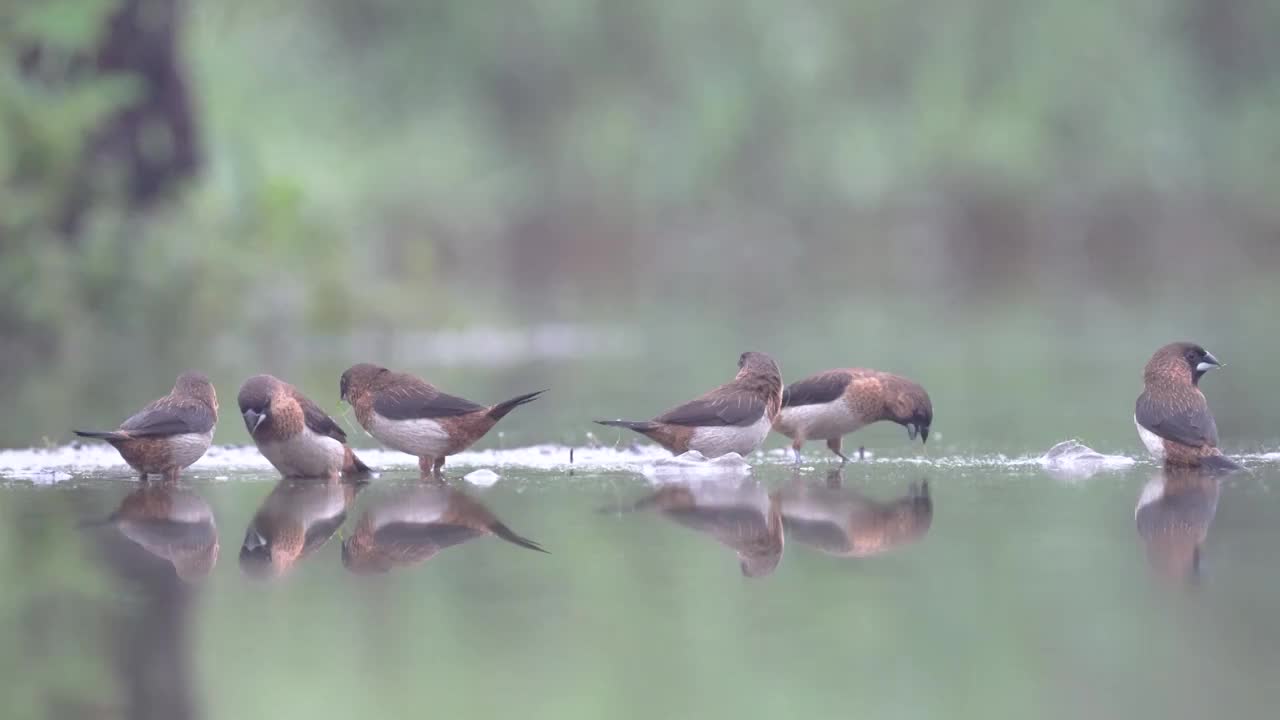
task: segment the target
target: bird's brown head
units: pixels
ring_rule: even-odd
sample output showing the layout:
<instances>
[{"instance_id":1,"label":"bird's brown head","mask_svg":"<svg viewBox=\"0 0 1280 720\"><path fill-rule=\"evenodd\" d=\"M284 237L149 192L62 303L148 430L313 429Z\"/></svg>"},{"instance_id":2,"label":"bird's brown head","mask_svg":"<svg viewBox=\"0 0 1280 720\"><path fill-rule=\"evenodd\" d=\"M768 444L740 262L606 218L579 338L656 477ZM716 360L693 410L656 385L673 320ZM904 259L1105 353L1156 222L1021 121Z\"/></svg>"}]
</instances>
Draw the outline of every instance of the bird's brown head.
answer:
<instances>
[{"instance_id":1,"label":"bird's brown head","mask_svg":"<svg viewBox=\"0 0 1280 720\"><path fill-rule=\"evenodd\" d=\"M1166 380L1185 381L1197 385L1200 378L1208 371L1222 366L1220 361L1200 345L1190 342L1176 342L1167 345L1156 351L1147 364L1144 370L1144 380L1148 382L1155 380Z\"/></svg>"},{"instance_id":2,"label":"bird's brown head","mask_svg":"<svg viewBox=\"0 0 1280 720\"><path fill-rule=\"evenodd\" d=\"M216 412L218 408L218 403L215 389L207 376L197 371L187 371L178 376L173 388L172 395L177 396L192 398L204 403Z\"/></svg>"},{"instance_id":3,"label":"bird's brown head","mask_svg":"<svg viewBox=\"0 0 1280 720\"><path fill-rule=\"evenodd\" d=\"M923 445L927 443L933 417L931 400L924 388L914 382L904 381L888 388L889 396L886 403L892 420L905 427L911 440L915 439L918 433Z\"/></svg>"},{"instance_id":4,"label":"bird's brown head","mask_svg":"<svg viewBox=\"0 0 1280 720\"><path fill-rule=\"evenodd\" d=\"M739 370L735 379L741 379L750 377L757 378L770 382L776 382L780 392L782 381L780 368L774 359L766 353L748 351L741 354L738 363Z\"/></svg>"},{"instance_id":5,"label":"bird's brown head","mask_svg":"<svg viewBox=\"0 0 1280 720\"><path fill-rule=\"evenodd\" d=\"M390 372L387 368L370 363L360 363L351 367L342 374L340 382L340 399L354 405L362 395L371 390L379 377Z\"/></svg>"},{"instance_id":6,"label":"bird's brown head","mask_svg":"<svg viewBox=\"0 0 1280 720\"><path fill-rule=\"evenodd\" d=\"M249 434L253 436L270 419L272 403L283 391L283 383L278 379L270 375L257 375L246 380L240 389L237 398L239 408Z\"/></svg>"}]
</instances>

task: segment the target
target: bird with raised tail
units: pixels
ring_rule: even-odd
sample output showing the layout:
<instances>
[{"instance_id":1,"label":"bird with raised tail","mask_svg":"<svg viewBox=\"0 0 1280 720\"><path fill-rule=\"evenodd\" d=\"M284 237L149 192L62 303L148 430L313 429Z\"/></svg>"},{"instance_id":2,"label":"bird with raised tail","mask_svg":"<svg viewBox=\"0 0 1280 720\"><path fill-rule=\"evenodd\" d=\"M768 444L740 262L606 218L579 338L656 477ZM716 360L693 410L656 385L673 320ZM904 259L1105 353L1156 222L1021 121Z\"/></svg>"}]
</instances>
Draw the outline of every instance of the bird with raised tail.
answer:
<instances>
[{"instance_id":1,"label":"bird with raised tail","mask_svg":"<svg viewBox=\"0 0 1280 720\"><path fill-rule=\"evenodd\" d=\"M1218 359L1199 345L1189 342L1175 342L1156 350L1144 369L1144 390L1136 402L1134 420L1140 439L1154 458L1170 466L1181 467L1201 467L1218 471L1242 470L1240 465L1224 455L1218 447L1218 432L1214 417L1198 384L1203 375L1210 370L1222 366Z\"/></svg>"},{"instance_id":2,"label":"bird with raised tail","mask_svg":"<svg viewBox=\"0 0 1280 720\"><path fill-rule=\"evenodd\" d=\"M207 377L200 372L188 371L178 377L170 393L152 402L121 423L115 431L74 431L78 436L105 440L116 448L128 465L138 472L140 481L148 480L149 475L157 474L167 481L176 480L182 470L199 460L210 447L218 415L218 404L215 390Z\"/></svg>"},{"instance_id":3,"label":"bird with raised tail","mask_svg":"<svg viewBox=\"0 0 1280 720\"><path fill-rule=\"evenodd\" d=\"M247 430L261 453L285 477L300 477L317 478L341 475L356 477L369 474L370 470L349 448L345 431L317 405L292 385L273 376L264 374L251 377L241 386L237 400Z\"/></svg>"},{"instance_id":4,"label":"bird with raised tail","mask_svg":"<svg viewBox=\"0 0 1280 720\"><path fill-rule=\"evenodd\" d=\"M446 457L465 450L486 434L499 421L515 408L534 400L547 391L542 390L524 394L496 404L487 406L445 393L420 378L368 363L354 365L342 374L340 385L340 398L352 405L358 422L373 437L386 446L418 457L422 475L441 476Z\"/></svg>"},{"instance_id":5,"label":"bird with raised tail","mask_svg":"<svg viewBox=\"0 0 1280 720\"><path fill-rule=\"evenodd\" d=\"M928 393L916 382L895 374L862 368L845 368L825 371L788 385L783 395L782 407L774 426L776 431L792 439L791 445L797 465L801 462L800 450L807 440L825 440L828 448L845 463L850 459L842 452L842 437L870 424L881 421L890 421L904 426L911 441L919 435L922 444L927 442L933 417L932 405Z\"/></svg>"},{"instance_id":6,"label":"bird with raised tail","mask_svg":"<svg viewBox=\"0 0 1280 720\"><path fill-rule=\"evenodd\" d=\"M783 388L780 370L777 364L769 355L759 352L745 352L739 357L737 374L733 380L647 421L615 420L595 420L597 424L626 428L645 435L676 455L694 450L711 459L732 452L744 456L758 449L767 437L781 406Z\"/></svg>"}]
</instances>

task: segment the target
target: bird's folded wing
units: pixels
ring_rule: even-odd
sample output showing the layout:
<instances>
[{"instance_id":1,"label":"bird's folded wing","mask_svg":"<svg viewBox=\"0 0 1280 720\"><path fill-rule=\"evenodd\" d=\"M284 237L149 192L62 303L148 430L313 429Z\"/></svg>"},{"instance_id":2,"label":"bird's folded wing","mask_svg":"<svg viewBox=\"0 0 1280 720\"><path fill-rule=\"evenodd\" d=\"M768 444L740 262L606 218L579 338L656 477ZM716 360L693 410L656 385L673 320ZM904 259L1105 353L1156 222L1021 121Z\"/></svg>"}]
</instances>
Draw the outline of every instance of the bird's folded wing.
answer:
<instances>
[{"instance_id":1,"label":"bird's folded wing","mask_svg":"<svg viewBox=\"0 0 1280 720\"><path fill-rule=\"evenodd\" d=\"M385 389L379 392L374 401L374 410L384 417L394 420L429 419L458 416L481 410L485 407L465 399L443 393L424 383L419 385L412 385Z\"/></svg>"},{"instance_id":2,"label":"bird's folded wing","mask_svg":"<svg viewBox=\"0 0 1280 720\"><path fill-rule=\"evenodd\" d=\"M736 426L745 427L758 421L766 411L765 401L755 393L725 387L721 387L705 395L666 412L654 420L664 423L687 426Z\"/></svg>"},{"instance_id":3,"label":"bird's folded wing","mask_svg":"<svg viewBox=\"0 0 1280 720\"><path fill-rule=\"evenodd\" d=\"M326 413L318 406L308 398L299 396L297 400L303 411L305 424L312 432L329 437L343 443L347 443L347 437L345 431Z\"/></svg>"},{"instance_id":4,"label":"bird's folded wing","mask_svg":"<svg viewBox=\"0 0 1280 720\"><path fill-rule=\"evenodd\" d=\"M1216 447L1218 443L1218 433L1214 419L1202 395L1182 392L1170 400L1157 400L1145 391L1138 399L1135 411L1135 418L1140 425L1162 438L1194 447L1207 445Z\"/></svg>"},{"instance_id":5,"label":"bird's folded wing","mask_svg":"<svg viewBox=\"0 0 1280 720\"><path fill-rule=\"evenodd\" d=\"M829 403L840 397L845 391L852 379L851 375L844 371L828 371L799 381L786 387L784 391L782 405L788 407Z\"/></svg>"},{"instance_id":6,"label":"bird's folded wing","mask_svg":"<svg viewBox=\"0 0 1280 720\"><path fill-rule=\"evenodd\" d=\"M211 431L216 421L215 415L208 406L193 400L175 400L168 398L162 398L144 408L121 424L120 429L135 437L158 437L192 433L202 434Z\"/></svg>"}]
</instances>

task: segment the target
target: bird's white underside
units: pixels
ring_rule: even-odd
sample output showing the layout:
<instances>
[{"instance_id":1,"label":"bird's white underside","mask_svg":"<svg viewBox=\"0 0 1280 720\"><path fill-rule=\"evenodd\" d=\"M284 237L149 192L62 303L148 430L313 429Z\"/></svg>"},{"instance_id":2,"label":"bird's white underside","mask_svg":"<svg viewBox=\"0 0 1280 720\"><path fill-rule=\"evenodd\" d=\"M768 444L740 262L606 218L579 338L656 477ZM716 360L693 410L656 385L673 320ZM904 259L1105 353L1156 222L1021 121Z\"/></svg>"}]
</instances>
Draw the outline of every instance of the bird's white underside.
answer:
<instances>
[{"instance_id":1,"label":"bird's white underside","mask_svg":"<svg viewBox=\"0 0 1280 720\"><path fill-rule=\"evenodd\" d=\"M258 443L258 447L263 456L284 475L292 477L322 477L341 471L345 458L345 450L342 443L328 436L319 434L304 426L303 431L286 440Z\"/></svg>"},{"instance_id":2,"label":"bird's white underside","mask_svg":"<svg viewBox=\"0 0 1280 720\"><path fill-rule=\"evenodd\" d=\"M210 447L213 436L213 428L206 433L187 433L175 435L169 438L169 459L172 464L185 468L200 459Z\"/></svg>"},{"instance_id":3,"label":"bird's white underside","mask_svg":"<svg viewBox=\"0 0 1280 720\"><path fill-rule=\"evenodd\" d=\"M777 425L780 432L792 438L802 438L806 440L825 440L844 436L861 428L864 424L857 418L843 398L839 398L831 402L790 407L785 407L781 411Z\"/></svg>"},{"instance_id":4,"label":"bird's white underside","mask_svg":"<svg viewBox=\"0 0 1280 720\"><path fill-rule=\"evenodd\" d=\"M1154 459L1158 460L1162 460L1165 454L1164 443L1162 438L1144 427L1139 423L1135 414L1134 419L1134 423L1140 438Z\"/></svg>"},{"instance_id":5,"label":"bird's white underside","mask_svg":"<svg viewBox=\"0 0 1280 720\"><path fill-rule=\"evenodd\" d=\"M428 419L390 420L373 411L371 415L368 430L372 436L384 445L399 451L419 456L440 457L446 452L450 443L450 437L439 422Z\"/></svg>"},{"instance_id":6,"label":"bird's white underside","mask_svg":"<svg viewBox=\"0 0 1280 720\"><path fill-rule=\"evenodd\" d=\"M695 430L689 442L689 449L697 451L710 459L732 452L745 456L759 448L763 443L772 427L767 415L762 413L761 418L749 426L730 426L700 427Z\"/></svg>"}]
</instances>

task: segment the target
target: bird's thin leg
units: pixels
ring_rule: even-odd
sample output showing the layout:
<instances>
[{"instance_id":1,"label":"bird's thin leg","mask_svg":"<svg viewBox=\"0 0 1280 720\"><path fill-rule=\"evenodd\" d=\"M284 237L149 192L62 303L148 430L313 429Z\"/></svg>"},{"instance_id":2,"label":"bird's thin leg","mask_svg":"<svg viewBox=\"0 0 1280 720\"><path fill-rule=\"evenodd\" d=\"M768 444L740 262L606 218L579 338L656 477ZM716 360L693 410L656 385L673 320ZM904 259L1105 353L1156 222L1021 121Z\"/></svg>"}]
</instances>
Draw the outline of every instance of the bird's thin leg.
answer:
<instances>
[{"instance_id":1,"label":"bird's thin leg","mask_svg":"<svg viewBox=\"0 0 1280 720\"><path fill-rule=\"evenodd\" d=\"M180 476L181 468L175 466L166 469L162 475L164 483L176 483Z\"/></svg>"},{"instance_id":2,"label":"bird's thin leg","mask_svg":"<svg viewBox=\"0 0 1280 720\"><path fill-rule=\"evenodd\" d=\"M433 470L434 458L427 456L419 456L419 463L420 473L423 478L430 478L433 474Z\"/></svg>"},{"instance_id":3,"label":"bird's thin leg","mask_svg":"<svg viewBox=\"0 0 1280 720\"><path fill-rule=\"evenodd\" d=\"M444 467L446 458L443 455L435 460L433 468L434 475L438 478L443 478L443 467Z\"/></svg>"},{"instance_id":4,"label":"bird's thin leg","mask_svg":"<svg viewBox=\"0 0 1280 720\"><path fill-rule=\"evenodd\" d=\"M838 436L827 440L827 447L836 455L840 458L843 464L847 463L849 459L842 451L842 436Z\"/></svg>"},{"instance_id":5,"label":"bird's thin leg","mask_svg":"<svg viewBox=\"0 0 1280 720\"><path fill-rule=\"evenodd\" d=\"M794 464L798 467L801 463L801 455L800 450L804 441L800 439L793 440L792 446L794 457Z\"/></svg>"}]
</instances>

